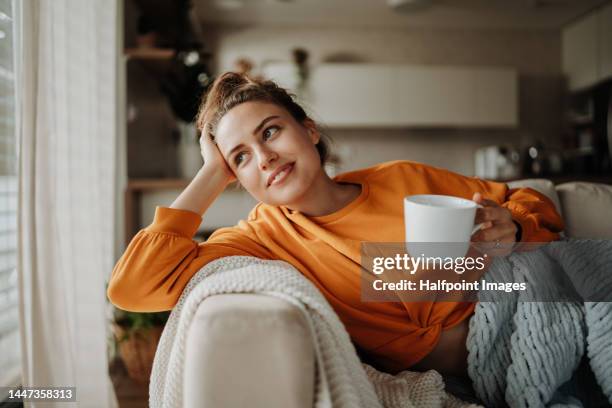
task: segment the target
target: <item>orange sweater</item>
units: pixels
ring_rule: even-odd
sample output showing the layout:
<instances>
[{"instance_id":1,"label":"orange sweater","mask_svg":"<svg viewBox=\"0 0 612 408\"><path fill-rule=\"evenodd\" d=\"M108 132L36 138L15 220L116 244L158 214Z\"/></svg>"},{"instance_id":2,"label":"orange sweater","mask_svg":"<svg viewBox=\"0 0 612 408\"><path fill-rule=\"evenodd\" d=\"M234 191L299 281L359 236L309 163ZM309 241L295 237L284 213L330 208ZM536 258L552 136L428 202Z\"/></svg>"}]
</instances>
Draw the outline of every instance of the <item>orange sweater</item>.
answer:
<instances>
[{"instance_id":1,"label":"orange sweater","mask_svg":"<svg viewBox=\"0 0 612 408\"><path fill-rule=\"evenodd\" d=\"M406 369L427 355L436 345L441 331L452 327L473 313L474 305L469 303L397 302L360 302L360 245L361 241L380 242L404 242L403 196L429 193L453 195L470 199L477 191L508 208L522 228L522 241L544 242L556 239L563 226L562 220L549 199L532 189L510 189L504 184L466 177L444 170L409 161L394 161L337 176L334 180L362 184L360 197L335 213L318 217L309 217L282 206L278 207L258 203L246 219L234 226L217 230L206 242L198 243L192 239L201 222L200 215L189 211L158 207L152 224L137 233L114 268L108 291L110 300L120 308L136 311L158 311L172 309L191 277L207 263L224 256L248 255L266 259L279 259L289 262L317 286L340 317L356 345L390 371Z\"/></svg>"}]
</instances>

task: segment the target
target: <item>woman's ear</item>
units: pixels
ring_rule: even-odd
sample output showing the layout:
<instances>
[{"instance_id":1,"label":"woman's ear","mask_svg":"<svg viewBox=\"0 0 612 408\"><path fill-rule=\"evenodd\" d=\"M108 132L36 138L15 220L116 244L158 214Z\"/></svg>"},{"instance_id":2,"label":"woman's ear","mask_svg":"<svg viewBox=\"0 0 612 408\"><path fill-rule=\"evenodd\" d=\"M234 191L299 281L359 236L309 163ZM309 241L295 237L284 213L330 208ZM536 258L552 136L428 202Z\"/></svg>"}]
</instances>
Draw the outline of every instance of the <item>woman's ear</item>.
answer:
<instances>
[{"instance_id":1,"label":"woman's ear","mask_svg":"<svg viewBox=\"0 0 612 408\"><path fill-rule=\"evenodd\" d=\"M309 137L313 144L317 145L320 139L320 133L317 128L315 123L312 119L308 118L306 118L303 122L303 124L307 130L308 134Z\"/></svg>"}]
</instances>

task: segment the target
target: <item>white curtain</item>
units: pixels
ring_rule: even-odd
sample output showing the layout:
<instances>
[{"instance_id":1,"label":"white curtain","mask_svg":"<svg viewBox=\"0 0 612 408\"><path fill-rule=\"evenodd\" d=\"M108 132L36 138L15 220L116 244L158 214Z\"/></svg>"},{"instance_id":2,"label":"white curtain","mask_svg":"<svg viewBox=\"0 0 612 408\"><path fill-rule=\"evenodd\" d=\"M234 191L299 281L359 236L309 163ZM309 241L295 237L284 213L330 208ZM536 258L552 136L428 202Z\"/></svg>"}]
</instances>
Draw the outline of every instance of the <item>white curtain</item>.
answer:
<instances>
[{"instance_id":1,"label":"white curtain","mask_svg":"<svg viewBox=\"0 0 612 408\"><path fill-rule=\"evenodd\" d=\"M109 407L117 404L108 374L105 281L113 265L113 242L116 112L117 0L16 0L19 23L17 70L18 125L20 140L19 284L24 386L75 386L79 406Z\"/></svg>"}]
</instances>

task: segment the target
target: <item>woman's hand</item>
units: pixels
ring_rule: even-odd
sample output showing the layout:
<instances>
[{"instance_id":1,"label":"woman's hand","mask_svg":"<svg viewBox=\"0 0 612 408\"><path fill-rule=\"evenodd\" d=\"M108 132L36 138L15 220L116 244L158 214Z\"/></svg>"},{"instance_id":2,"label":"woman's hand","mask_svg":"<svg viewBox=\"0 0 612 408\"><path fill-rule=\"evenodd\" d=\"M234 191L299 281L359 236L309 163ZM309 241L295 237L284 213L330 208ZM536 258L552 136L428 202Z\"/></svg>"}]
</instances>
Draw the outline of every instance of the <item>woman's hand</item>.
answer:
<instances>
[{"instance_id":1,"label":"woman's hand","mask_svg":"<svg viewBox=\"0 0 612 408\"><path fill-rule=\"evenodd\" d=\"M517 225L513 220L510 211L491 200L484 199L480 193L474 193L472 200L483 207L477 209L475 223L478 224L483 223L482 227L472 236L472 241L486 243L492 245L486 245L487 251L497 256L503 256L511 253L516 242L518 229ZM493 251L488 250L493 249Z\"/></svg>"},{"instance_id":2,"label":"woman's hand","mask_svg":"<svg viewBox=\"0 0 612 408\"><path fill-rule=\"evenodd\" d=\"M234 174L229 167L216 144L210 138L208 132L202 132L199 139L201 150L201 154L204 160L204 164L185 189L170 206L170 208L188 210L196 213L202 216L210 206L229 184L236 179Z\"/></svg>"},{"instance_id":3,"label":"woman's hand","mask_svg":"<svg viewBox=\"0 0 612 408\"><path fill-rule=\"evenodd\" d=\"M227 182L226 185L237 180L235 175L224 158L216 143L212 139L210 134L205 128L201 134L199 141L200 143L201 152L204 162L204 167L211 168L223 175Z\"/></svg>"}]
</instances>

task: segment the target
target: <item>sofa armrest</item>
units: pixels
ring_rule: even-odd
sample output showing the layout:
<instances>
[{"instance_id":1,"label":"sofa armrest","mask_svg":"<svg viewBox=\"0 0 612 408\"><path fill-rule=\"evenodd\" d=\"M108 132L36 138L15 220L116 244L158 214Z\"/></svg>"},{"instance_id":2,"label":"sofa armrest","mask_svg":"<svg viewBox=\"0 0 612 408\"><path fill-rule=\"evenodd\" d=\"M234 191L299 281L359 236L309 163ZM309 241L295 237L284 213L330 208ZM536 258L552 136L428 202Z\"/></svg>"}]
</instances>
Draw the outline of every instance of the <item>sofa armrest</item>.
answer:
<instances>
[{"instance_id":1,"label":"sofa armrest","mask_svg":"<svg viewBox=\"0 0 612 408\"><path fill-rule=\"evenodd\" d=\"M275 297L256 294L225 294L209 297L200 304L188 331L185 354L184 377L184 406L191 407L297 407L312 408L314 397L315 366L316 362L313 341L307 321L298 308L286 301Z\"/></svg>"},{"instance_id":2,"label":"sofa armrest","mask_svg":"<svg viewBox=\"0 0 612 408\"><path fill-rule=\"evenodd\" d=\"M609 214L612 207L612 186L604 184L583 182L569 182L557 186L556 189L563 207L566 230L568 236L578 238L605 239L612 239L612 218Z\"/></svg>"}]
</instances>

